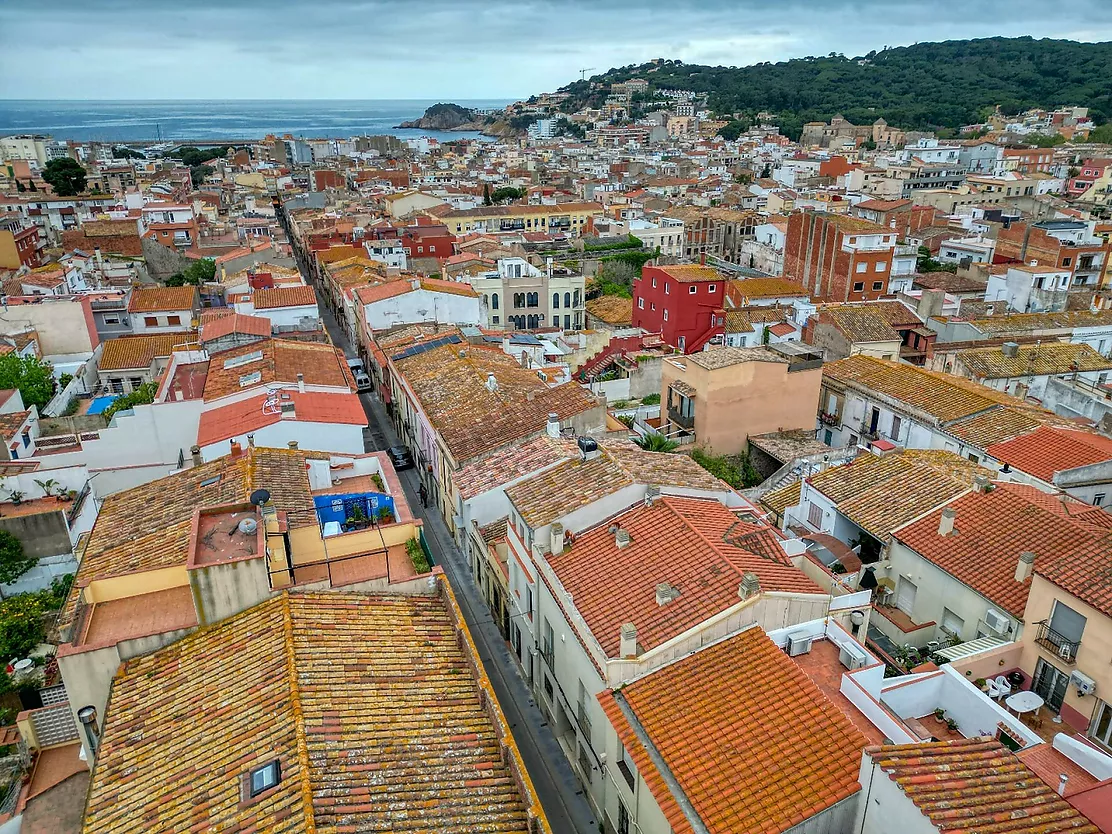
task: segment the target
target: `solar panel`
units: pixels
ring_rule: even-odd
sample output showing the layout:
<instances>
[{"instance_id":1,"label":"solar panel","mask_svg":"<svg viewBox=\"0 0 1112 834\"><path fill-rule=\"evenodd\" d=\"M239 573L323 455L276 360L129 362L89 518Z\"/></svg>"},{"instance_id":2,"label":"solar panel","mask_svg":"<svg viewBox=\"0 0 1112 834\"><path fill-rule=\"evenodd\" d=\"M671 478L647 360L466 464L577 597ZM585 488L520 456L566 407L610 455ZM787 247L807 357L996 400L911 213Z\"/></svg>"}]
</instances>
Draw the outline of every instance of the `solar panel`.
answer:
<instances>
[{"instance_id":1,"label":"solar panel","mask_svg":"<svg viewBox=\"0 0 1112 834\"><path fill-rule=\"evenodd\" d=\"M443 346L448 344L461 343L462 341L458 335L453 334L432 341L420 343L412 346L397 354L392 355L392 359L396 361L418 355Z\"/></svg>"}]
</instances>

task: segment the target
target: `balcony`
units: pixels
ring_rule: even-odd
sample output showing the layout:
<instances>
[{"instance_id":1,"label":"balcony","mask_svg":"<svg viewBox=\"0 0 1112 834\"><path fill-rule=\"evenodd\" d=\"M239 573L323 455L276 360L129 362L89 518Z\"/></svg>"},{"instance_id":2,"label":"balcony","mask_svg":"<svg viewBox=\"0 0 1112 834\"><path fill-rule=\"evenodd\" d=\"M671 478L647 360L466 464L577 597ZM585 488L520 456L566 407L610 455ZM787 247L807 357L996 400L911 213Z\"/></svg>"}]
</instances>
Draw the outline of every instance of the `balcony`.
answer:
<instances>
[{"instance_id":1,"label":"balcony","mask_svg":"<svg viewBox=\"0 0 1112 834\"><path fill-rule=\"evenodd\" d=\"M1071 640L1053 629L1047 619L1038 623L1038 631L1035 639L1036 643L1053 652L1057 659L1067 664L1072 665L1076 663L1076 657L1080 644L1080 640Z\"/></svg>"},{"instance_id":2,"label":"balcony","mask_svg":"<svg viewBox=\"0 0 1112 834\"><path fill-rule=\"evenodd\" d=\"M687 430L693 430L694 426L694 414L684 414L680 408L675 406L669 406L667 411L669 420L675 424Z\"/></svg>"}]
</instances>

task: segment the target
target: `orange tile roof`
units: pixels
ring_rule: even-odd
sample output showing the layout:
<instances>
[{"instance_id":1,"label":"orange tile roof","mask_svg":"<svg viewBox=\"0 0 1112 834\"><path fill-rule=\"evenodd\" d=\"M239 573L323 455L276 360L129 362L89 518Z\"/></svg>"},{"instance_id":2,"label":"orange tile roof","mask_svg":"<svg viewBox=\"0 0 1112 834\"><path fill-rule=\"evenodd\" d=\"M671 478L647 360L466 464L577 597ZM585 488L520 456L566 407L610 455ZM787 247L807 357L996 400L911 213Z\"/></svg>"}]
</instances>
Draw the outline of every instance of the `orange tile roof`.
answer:
<instances>
[{"instance_id":1,"label":"orange tile roof","mask_svg":"<svg viewBox=\"0 0 1112 834\"><path fill-rule=\"evenodd\" d=\"M1047 834L1051 832L1073 832L1077 834L1099 834L1097 827L1059 795L999 742L986 736L929 743L870 747L865 751L884 775L893 781L939 831L988 832L995 834Z\"/></svg>"},{"instance_id":2,"label":"orange tile roof","mask_svg":"<svg viewBox=\"0 0 1112 834\"><path fill-rule=\"evenodd\" d=\"M997 460L1050 483L1055 473L1075 468L1112 460L1112 438L1090 432L1045 426L1041 426L1029 434L989 446L986 451Z\"/></svg>"},{"instance_id":3,"label":"orange tile roof","mask_svg":"<svg viewBox=\"0 0 1112 834\"><path fill-rule=\"evenodd\" d=\"M197 343L196 331L188 332L125 336L106 340L103 344L103 348L98 368L102 371L145 369L149 368L155 359L169 357L176 348L180 348Z\"/></svg>"},{"instance_id":4,"label":"orange tile roof","mask_svg":"<svg viewBox=\"0 0 1112 834\"><path fill-rule=\"evenodd\" d=\"M1093 535L1076 521L1047 509L1038 496L1045 495L1032 486L997 482L989 493L969 492L948 503L956 512L954 532L946 537L938 535L941 508L895 531L895 538L1017 618L1023 618L1031 581L1015 582L1018 554L1027 551L1035 553L1037 567L1072 558L1079 544L1090 540ZM1051 495L1049 500L1061 506L1062 501Z\"/></svg>"},{"instance_id":5,"label":"orange tile roof","mask_svg":"<svg viewBox=\"0 0 1112 834\"><path fill-rule=\"evenodd\" d=\"M263 337L269 337L271 333L271 321L265 317L231 313L220 316L206 317L203 313L200 331L200 340L203 344L235 333Z\"/></svg>"},{"instance_id":6,"label":"orange tile roof","mask_svg":"<svg viewBox=\"0 0 1112 834\"><path fill-rule=\"evenodd\" d=\"M128 307L129 313L172 312L190 310L195 306L197 295L197 288L193 286L171 287L134 288L130 297Z\"/></svg>"},{"instance_id":7,"label":"orange tile roof","mask_svg":"<svg viewBox=\"0 0 1112 834\"><path fill-rule=\"evenodd\" d=\"M284 593L153 653L129 660L114 680L95 770L89 786L84 832L106 834L141 831L253 831L280 834L339 834L351 831L465 831L471 834L518 834L550 831L515 749L501 744L499 734L509 735L504 715L491 701L466 630L460 629L449 591L445 596L393 596L347 593ZM252 770L276 759L282 768L277 786L254 800L244 798L243 783ZM527 808L538 815L535 830ZM411 717L398 713L403 703Z\"/></svg>"},{"instance_id":8,"label":"orange tile roof","mask_svg":"<svg viewBox=\"0 0 1112 834\"><path fill-rule=\"evenodd\" d=\"M281 384L289 386L296 385L298 373L302 373L306 384L356 390L343 353L329 344L278 339L268 339L211 354L209 372L205 385L204 398L206 402L241 391L245 387ZM257 381L244 383L256 371L260 375ZM241 364L236 360L260 355Z\"/></svg>"},{"instance_id":9,"label":"orange tile roof","mask_svg":"<svg viewBox=\"0 0 1112 834\"><path fill-rule=\"evenodd\" d=\"M369 424L357 393L337 394L314 392L303 394L292 391L282 393L282 401L294 405L293 415L283 418L281 413L271 409L264 411L263 406L268 396L264 394L206 411L201 415L196 443L202 447L285 421L303 423L307 422L365 426Z\"/></svg>"},{"instance_id":10,"label":"orange tile roof","mask_svg":"<svg viewBox=\"0 0 1112 834\"><path fill-rule=\"evenodd\" d=\"M315 306L318 301L313 287L301 285L303 286L287 286L256 290L253 296L255 310L271 309L304 306Z\"/></svg>"},{"instance_id":11,"label":"orange tile roof","mask_svg":"<svg viewBox=\"0 0 1112 834\"><path fill-rule=\"evenodd\" d=\"M0 413L0 437L7 439L12 438L20 429L27 420L30 414L30 411L19 411L15 412L10 412Z\"/></svg>"},{"instance_id":12,"label":"orange tile roof","mask_svg":"<svg viewBox=\"0 0 1112 834\"><path fill-rule=\"evenodd\" d=\"M630 325L632 318L633 302L632 298L626 298L618 296L602 296L587 301L585 305L586 312L606 323L617 325Z\"/></svg>"},{"instance_id":13,"label":"orange tile roof","mask_svg":"<svg viewBox=\"0 0 1112 834\"><path fill-rule=\"evenodd\" d=\"M573 546L557 556L548 556L549 563L603 650L611 657L618 656L620 626L632 622L637 628L639 645L647 651L740 602L738 591L742 575L749 570L757 574L763 590L821 594L819 587L794 566L780 547L770 548L765 536L771 528L743 521L717 500L666 496L650 507L638 507L579 535ZM657 605L656 588L666 582L680 589L680 595L665 606ZM633 541L620 550L609 528L614 523L628 531Z\"/></svg>"},{"instance_id":14,"label":"orange tile roof","mask_svg":"<svg viewBox=\"0 0 1112 834\"><path fill-rule=\"evenodd\" d=\"M694 282L717 281L725 280L726 275L712 267L696 265L680 265L659 266L656 268L678 282Z\"/></svg>"},{"instance_id":15,"label":"orange tile roof","mask_svg":"<svg viewBox=\"0 0 1112 834\"><path fill-rule=\"evenodd\" d=\"M755 299L779 297L795 297L808 298L809 294L802 284L783 278L772 277L766 278L732 279L728 283L727 292L732 302L739 306L744 306L748 303L747 299Z\"/></svg>"},{"instance_id":16,"label":"orange tile roof","mask_svg":"<svg viewBox=\"0 0 1112 834\"><path fill-rule=\"evenodd\" d=\"M692 834L696 829L680 804L685 799L703 828L713 834L781 834L859 791L857 780L865 737L800 668L759 629L755 626L615 690L605 690L597 697L675 834ZM665 772L684 795L678 800L665 780Z\"/></svg>"}]
</instances>

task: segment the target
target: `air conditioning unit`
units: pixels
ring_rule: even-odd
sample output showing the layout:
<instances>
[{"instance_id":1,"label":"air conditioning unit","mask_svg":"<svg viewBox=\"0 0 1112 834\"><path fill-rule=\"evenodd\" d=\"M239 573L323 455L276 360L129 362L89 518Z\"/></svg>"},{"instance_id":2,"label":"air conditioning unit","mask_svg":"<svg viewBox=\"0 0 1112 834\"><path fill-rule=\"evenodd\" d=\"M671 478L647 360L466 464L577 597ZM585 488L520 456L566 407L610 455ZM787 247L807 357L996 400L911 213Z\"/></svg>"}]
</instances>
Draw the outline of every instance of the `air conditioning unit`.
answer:
<instances>
[{"instance_id":1,"label":"air conditioning unit","mask_svg":"<svg viewBox=\"0 0 1112 834\"><path fill-rule=\"evenodd\" d=\"M1094 694L1096 687L1096 683L1093 679L1078 671L1071 672L1069 683L1076 688L1078 695L1083 696Z\"/></svg>"},{"instance_id":2,"label":"air conditioning unit","mask_svg":"<svg viewBox=\"0 0 1112 834\"><path fill-rule=\"evenodd\" d=\"M1011 632L1011 623L1008 617L993 608L988 608L984 617L984 623L986 628L998 635L1002 636Z\"/></svg>"},{"instance_id":3,"label":"air conditioning unit","mask_svg":"<svg viewBox=\"0 0 1112 834\"><path fill-rule=\"evenodd\" d=\"M809 653L812 647L813 636L805 632L799 632L788 635L788 650L789 656L797 656Z\"/></svg>"},{"instance_id":4,"label":"air conditioning unit","mask_svg":"<svg viewBox=\"0 0 1112 834\"><path fill-rule=\"evenodd\" d=\"M839 659L842 665L849 669L856 669L866 665L868 659L866 654L858 647L852 644L842 644L839 654Z\"/></svg>"}]
</instances>

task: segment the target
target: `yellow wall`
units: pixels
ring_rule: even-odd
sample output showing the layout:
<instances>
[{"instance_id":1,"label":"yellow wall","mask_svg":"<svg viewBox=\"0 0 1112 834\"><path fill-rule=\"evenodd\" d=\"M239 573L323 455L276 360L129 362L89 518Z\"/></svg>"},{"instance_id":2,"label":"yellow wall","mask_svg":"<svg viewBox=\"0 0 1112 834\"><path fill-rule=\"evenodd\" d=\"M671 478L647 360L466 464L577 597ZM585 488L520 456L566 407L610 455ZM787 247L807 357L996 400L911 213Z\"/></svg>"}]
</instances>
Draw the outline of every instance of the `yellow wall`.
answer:
<instances>
[{"instance_id":1,"label":"yellow wall","mask_svg":"<svg viewBox=\"0 0 1112 834\"><path fill-rule=\"evenodd\" d=\"M5 230L0 230L0 268L11 269L18 269L21 265L13 234L9 231Z\"/></svg>"},{"instance_id":2,"label":"yellow wall","mask_svg":"<svg viewBox=\"0 0 1112 834\"><path fill-rule=\"evenodd\" d=\"M316 525L289 530L290 546L295 566L324 562L328 558L334 559L356 554L382 550L384 546L388 547L403 544L410 539L417 538L417 526L412 522L405 522L385 527L374 528L328 537L326 546Z\"/></svg>"},{"instance_id":3,"label":"yellow wall","mask_svg":"<svg viewBox=\"0 0 1112 834\"><path fill-rule=\"evenodd\" d=\"M236 174L234 178L234 182L241 187L253 188L262 190L266 188L266 182L264 176L260 173L255 173L244 173Z\"/></svg>"},{"instance_id":4,"label":"yellow wall","mask_svg":"<svg viewBox=\"0 0 1112 834\"><path fill-rule=\"evenodd\" d=\"M92 581L84 590L84 600L88 603L101 603L189 585L186 567L182 565L156 570L148 571Z\"/></svg>"},{"instance_id":5,"label":"yellow wall","mask_svg":"<svg viewBox=\"0 0 1112 834\"><path fill-rule=\"evenodd\" d=\"M1067 675L1076 669L1096 681L1096 695L1081 697L1073 686L1069 687L1065 699L1065 705L1090 719L1100 699L1112 702L1112 664L1108 663L1112 655L1112 619L1036 574L1033 579L1024 616L1023 649L1021 668L1029 675L1033 675L1038 659L1043 658ZM1038 633L1038 622L1050 618L1055 598L1087 619L1077 653L1076 664L1071 666L1060 660L1055 652L1034 643Z\"/></svg>"}]
</instances>

